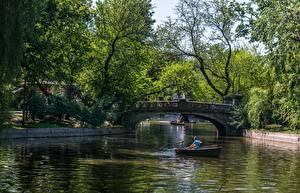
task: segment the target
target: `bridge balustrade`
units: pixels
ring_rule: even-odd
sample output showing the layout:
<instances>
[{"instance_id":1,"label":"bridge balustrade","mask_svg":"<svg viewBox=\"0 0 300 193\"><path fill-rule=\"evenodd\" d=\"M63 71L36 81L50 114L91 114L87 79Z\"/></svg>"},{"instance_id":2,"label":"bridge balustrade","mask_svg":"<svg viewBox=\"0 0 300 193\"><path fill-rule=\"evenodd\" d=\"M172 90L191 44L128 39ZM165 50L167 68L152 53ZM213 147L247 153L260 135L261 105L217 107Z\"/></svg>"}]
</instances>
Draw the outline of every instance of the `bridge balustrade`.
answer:
<instances>
[{"instance_id":1,"label":"bridge balustrade","mask_svg":"<svg viewBox=\"0 0 300 193\"><path fill-rule=\"evenodd\" d=\"M128 128L135 128L137 123L142 120L150 116L150 114L171 113L178 113L189 114L201 117L202 118L208 120L216 126L219 131L219 135L233 135L238 134L238 131L230 125L230 121L232 116L232 112L234 105L230 104L211 103L190 101L182 100L177 101L156 101L158 102L141 101L137 102L124 116L122 120L122 125L124 125Z\"/></svg>"},{"instance_id":2,"label":"bridge balustrade","mask_svg":"<svg viewBox=\"0 0 300 193\"><path fill-rule=\"evenodd\" d=\"M138 101L132 111L169 111L167 110L174 111L178 110L195 111L203 111L224 112L228 112L232 110L233 106L234 105L227 104L207 103L199 102L179 101L160 101L156 102L142 101Z\"/></svg>"}]
</instances>

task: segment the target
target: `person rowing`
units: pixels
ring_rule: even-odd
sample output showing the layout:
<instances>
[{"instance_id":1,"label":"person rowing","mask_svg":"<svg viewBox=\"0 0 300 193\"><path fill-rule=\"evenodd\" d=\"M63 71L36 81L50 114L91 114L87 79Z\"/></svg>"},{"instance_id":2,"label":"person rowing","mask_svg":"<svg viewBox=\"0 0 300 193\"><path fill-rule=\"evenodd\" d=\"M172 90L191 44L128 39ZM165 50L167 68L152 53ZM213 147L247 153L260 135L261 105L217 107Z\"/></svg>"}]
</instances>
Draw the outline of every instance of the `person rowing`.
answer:
<instances>
[{"instance_id":1,"label":"person rowing","mask_svg":"<svg viewBox=\"0 0 300 193\"><path fill-rule=\"evenodd\" d=\"M202 142L196 135L194 138L194 142L189 146L185 149L192 150L199 150L201 147L203 143Z\"/></svg>"}]
</instances>

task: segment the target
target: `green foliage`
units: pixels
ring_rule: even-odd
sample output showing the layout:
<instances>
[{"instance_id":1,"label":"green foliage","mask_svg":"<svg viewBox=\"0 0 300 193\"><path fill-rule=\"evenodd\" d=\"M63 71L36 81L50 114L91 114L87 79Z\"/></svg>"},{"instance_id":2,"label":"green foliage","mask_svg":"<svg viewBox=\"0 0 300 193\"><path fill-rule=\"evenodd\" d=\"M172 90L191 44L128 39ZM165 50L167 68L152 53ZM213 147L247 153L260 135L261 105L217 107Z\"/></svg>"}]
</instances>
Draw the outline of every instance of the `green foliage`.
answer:
<instances>
[{"instance_id":1,"label":"green foliage","mask_svg":"<svg viewBox=\"0 0 300 193\"><path fill-rule=\"evenodd\" d=\"M23 54L23 43L30 35L30 31L34 24L35 18L38 18L40 10L39 9L45 1L43 0L2 0L0 3L0 67L1 71L0 82L0 87L5 82L7 83L19 75L20 75L21 66L21 62Z\"/></svg>"},{"instance_id":2,"label":"green foliage","mask_svg":"<svg viewBox=\"0 0 300 193\"><path fill-rule=\"evenodd\" d=\"M91 39L91 33L88 27L88 24L91 20L91 1L87 0L76 0L72 1L68 0L48 0L42 9L39 19L36 21L31 34L31 38L25 42L24 67L26 72L30 74L35 83L40 84L44 81L48 81L65 84L70 84L74 83L77 75L88 62L88 53L90 49Z\"/></svg>"},{"instance_id":3,"label":"green foliage","mask_svg":"<svg viewBox=\"0 0 300 193\"><path fill-rule=\"evenodd\" d=\"M274 109L274 113L276 117L277 117L284 122L285 122L289 123L292 128L296 129L300 129L300 99L299 101L300 93L300 85L299 83L300 81L298 73L297 75L293 75L297 77L290 78L297 82L294 83L298 85L299 85L299 86L286 85L286 82L282 83L278 82L275 86L274 90L275 94L275 98L273 102L274 104L277 108ZM288 84L293 84L293 82L289 82Z\"/></svg>"},{"instance_id":4,"label":"green foliage","mask_svg":"<svg viewBox=\"0 0 300 193\"><path fill-rule=\"evenodd\" d=\"M49 106L49 114L50 114L60 119L62 119L67 116L75 118L80 121L95 126L100 126L104 121L106 116L105 115L101 108L97 107L91 107L91 108L81 105L77 102L70 102L65 99L66 98L60 97L52 97L51 102Z\"/></svg>"},{"instance_id":5,"label":"green foliage","mask_svg":"<svg viewBox=\"0 0 300 193\"><path fill-rule=\"evenodd\" d=\"M250 97L246 107L248 114L248 119L252 127L257 128L264 128L269 121L270 123L272 112L272 102L270 96L270 92L269 90L265 90L261 88L252 88L250 92Z\"/></svg>"},{"instance_id":6,"label":"green foliage","mask_svg":"<svg viewBox=\"0 0 300 193\"><path fill-rule=\"evenodd\" d=\"M68 103L68 112L67 112L69 116L79 120L81 119L82 108L80 104L79 103L75 101L72 101Z\"/></svg>"},{"instance_id":7,"label":"green foliage","mask_svg":"<svg viewBox=\"0 0 300 193\"><path fill-rule=\"evenodd\" d=\"M254 49L252 50L241 49L234 52L233 55L231 69L232 88L234 93L241 93L247 97L251 88L256 87L269 87L272 81L270 74L269 66L264 63L263 57L258 54Z\"/></svg>"},{"instance_id":8,"label":"green foliage","mask_svg":"<svg viewBox=\"0 0 300 193\"><path fill-rule=\"evenodd\" d=\"M177 64L172 64L164 68L163 69L161 73L160 80L162 85L168 85L173 86L171 91L170 89L170 93L179 93L177 94L185 93L189 93L198 82L200 78L199 74L195 71L193 64L189 63L183 63L179 64L175 63Z\"/></svg>"},{"instance_id":9,"label":"green foliage","mask_svg":"<svg viewBox=\"0 0 300 193\"><path fill-rule=\"evenodd\" d=\"M276 78L274 93L275 94L274 103L279 107L274 110L276 116L289 123L293 128L298 129L300 128L300 107L299 103L300 93L299 89L300 85L299 75L300 73L300 43L299 45L300 37L299 33L300 23L300 4L298 0L281 1L281 0L268 1L262 0L256 0L257 5L258 7L256 11L256 18L253 22L252 31L252 38L263 43L268 51L268 55L269 63L274 67Z\"/></svg>"},{"instance_id":10,"label":"green foliage","mask_svg":"<svg viewBox=\"0 0 300 193\"><path fill-rule=\"evenodd\" d=\"M69 87L67 98L52 96L46 103L41 95L33 95L29 102L28 107L33 118L47 113L59 119L70 117L92 125L101 125L106 118L113 122L134 103L138 100L156 100L161 97L171 99L173 94L185 94L190 100L221 102L224 96L238 93L244 95L246 106L237 108L234 112L234 125L239 128L245 126L247 121L246 114L252 126L261 128L275 118L276 123L288 125L296 129L300 129L300 50L299 37L300 5L298 0L252 0L257 4L238 3L232 0L211 0L207 1L189 0L180 0L176 9L178 17L168 21L156 31L154 38L152 38L153 12L151 1L147 0L98 0L94 8L91 0L2 0L0 4L0 112L5 112L11 109L12 92L23 85L25 78L29 84L37 85L43 92L44 82L53 82L59 91L63 87ZM240 48L235 45L236 37L251 35L251 39L265 44L266 55L261 55L254 49ZM8 112L0 117L0 124L9 119ZM251 34L247 34L249 27L251 27Z\"/></svg>"},{"instance_id":11,"label":"green foliage","mask_svg":"<svg viewBox=\"0 0 300 193\"><path fill-rule=\"evenodd\" d=\"M0 89L0 99L1 97L0 104L0 111L4 111L9 109L10 104L10 100L12 97L12 93L11 95L10 90L11 88L7 85L3 85L2 89Z\"/></svg>"},{"instance_id":12,"label":"green foliage","mask_svg":"<svg viewBox=\"0 0 300 193\"><path fill-rule=\"evenodd\" d=\"M175 20L169 19L159 30L158 36L165 50L167 50L175 55L180 55L192 59L196 64L198 70L202 75L207 84L220 98L230 94L232 84L230 67L232 62L232 58L236 33L235 32L235 25L239 24L240 20L238 12L236 9L236 2L227 0L225 1L213 0L205 1L193 0L187 1L181 0L176 8L178 17Z\"/></svg>"},{"instance_id":13,"label":"green foliage","mask_svg":"<svg viewBox=\"0 0 300 193\"><path fill-rule=\"evenodd\" d=\"M11 100L13 97L11 91L10 93L11 88L6 85L3 85L2 90L0 87L0 125L1 125L7 122L11 119L12 115L9 111L10 110L10 106Z\"/></svg>"},{"instance_id":14,"label":"green foliage","mask_svg":"<svg viewBox=\"0 0 300 193\"><path fill-rule=\"evenodd\" d=\"M148 52L152 49L146 40L150 36L153 22L152 18L151 3L147 0L105 0L103 1L97 1L97 7L95 11L95 28L94 41L92 45L91 57L95 59L87 65L80 73L76 82L80 86L84 93L88 93L96 101L103 105L104 109L108 110L115 107L122 111L126 110L138 97L152 85L146 84L152 81L147 77L147 70L149 67L149 59Z\"/></svg>"},{"instance_id":15,"label":"green foliage","mask_svg":"<svg viewBox=\"0 0 300 193\"><path fill-rule=\"evenodd\" d=\"M37 117L42 118L44 115L46 111L46 102L44 98L39 94L34 94L30 99L28 102L28 109L33 120Z\"/></svg>"},{"instance_id":16,"label":"green foliage","mask_svg":"<svg viewBox=\"0 0 300 193\"><path fill-rule=\"evenodd\" d=\"M206 101L211 101L215 93L206 83L205 81L197 71L194 64L190 62L184 62L182 63L174 63L167 66L162 69L160 76L159 84L162 86L169 86L169 88L163 92L165 98L167 97L172 98L172 94L185 94L186 97L191 100Z\"/></svg>"},{"instance_id":17,"label":"green foliage","mask_svg":"<svg viewBox=\"0 0 300 193\"><path fill-rule=\"evenodd\" d=\"M90 124L94 126L99 126L104 123L105 119L106 119L106 115L101 108L96 107L90 108L82 106L80 114L76 115L81 117L79 119L81 122Z\"/></svg>"},{"instance_id":18,"label":"green foliage","mask_svg":"<svg viewBox=\"0 0 300 193\"><path fill-rule=\"evenodd\" d=\"M239 129L247 129L249 127L248 116L247 111L243 105L240 105L235 107L232 113L232 119L230 123L234 128Z\"/></svg>"},{"instance_id":19,"label":"green foliage","mask_svg":"<svg viewBox=\"0 0 300 193\"><path fill-rule=\"evenodd\" d=\"M104 123L106 116L102 109L98 107L92 107L94 108L90 108L90 111L87 123L88 123L94 126L98 126Z\"/></svg>"},{"instance_id":20,"label":"green foliage","mask_svg":"<svg viewBox=\"0 0 300 193\"><path fill-rule=\"evenodd\" d=\"M21 64L23 56L24 45L23 43L28 39L30 39L31 30L35 24L36 18L39 18L40 10L45 1L43 0L1 0L0 3L0 69L1 73L0 78L0 92L7 92L5 93L0 93L0 111L11 109L9 105L13 97L8 97L12 91L14 86L19 86L19 79L22 78L21 69Z\"/></svg>"},{"instance_id":21,"label":"green foliage","mask_svg":"<svg viewBox=\"0 0 300 193\"><path fill-rule=\"evenodd\" d=\"M11 119L13 115L11 112L7 111L0 111L0 126L5 124L9 122Z\"/></svg>"},{"instance_id":22,"label":"green foliage","mask_svg":"<svg viewBox=\"0 0 300 193\"><path fill-rule=\"evenodd\" d=\"M14 78L16 73L21 69L19 63L22 56L22 28L20 15L21 11L21 0L4 0L0 2L0 67L1 71L0 82L0 89L2 89L2 85L4 81L8 82Z\"/></svg>"},{"instance_id":23,"label":"green foliage","mask_svg":"<svg viewBox=\"0 0 300 193\"><path fill-rule=\"evenodd\" d=\"M69 110L69 105L68 101L67 101L62 97L52 97L51 100L49 108L49 113L54 116L60 119L61 121L64 117L64 116L68 114Z\"/></svg>"},{"instance_id":24,"label":"green foliage","mask_svg":"<svg viewBox=\"0 0 300 193\"><path fill-rule=\"evenodd\" d=\"M80 116L80 120L83 122L87 122L85 123L89 122L89 117L90 115L88 107L82 107L81 109Z\"/></svg>"}]
</instances>

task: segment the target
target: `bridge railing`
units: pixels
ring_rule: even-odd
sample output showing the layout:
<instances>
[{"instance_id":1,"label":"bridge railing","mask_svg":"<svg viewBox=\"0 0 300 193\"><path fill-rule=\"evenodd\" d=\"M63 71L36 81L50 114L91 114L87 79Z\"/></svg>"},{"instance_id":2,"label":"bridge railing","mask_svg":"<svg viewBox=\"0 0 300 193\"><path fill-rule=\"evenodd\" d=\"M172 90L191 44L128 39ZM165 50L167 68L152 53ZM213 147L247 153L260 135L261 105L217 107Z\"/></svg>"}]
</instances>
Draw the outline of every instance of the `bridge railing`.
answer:
<instances>
[{"instance_id":1,"label":"bridge railing","mask_svg":"<svg viewBox=\"0 0 300 193\"><path fill-rule=\"evenodd\" d=\"M233 109L233 105L227 104L209 103L199 102L188 101L182 100L184 101L156 101L158 102L141 101L137 102L133 109L131 110L136 111L177 111L175 110L182 111L198 111L219 112L229 112Z\"/></svg>"}]
</instances>

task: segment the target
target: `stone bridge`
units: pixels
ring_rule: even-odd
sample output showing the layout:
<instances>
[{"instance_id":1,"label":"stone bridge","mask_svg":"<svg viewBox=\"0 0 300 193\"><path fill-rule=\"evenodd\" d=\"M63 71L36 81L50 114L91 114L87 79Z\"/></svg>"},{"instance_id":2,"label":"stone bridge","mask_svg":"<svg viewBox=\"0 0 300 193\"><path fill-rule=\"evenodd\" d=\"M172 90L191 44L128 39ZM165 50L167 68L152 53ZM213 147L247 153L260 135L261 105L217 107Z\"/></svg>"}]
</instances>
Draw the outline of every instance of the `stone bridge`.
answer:
<instances>
[{"instance_id":1,"label":"stone bridge","mask_svg":"<svg viewBox=\"0 0 300 193\"><path fill-rule=\"evenodd\" d=\"M221 104L209 103L197 102L182 100L177 101L163 101L153 102L143 101L137 102L135 106L128 112L123 116L122 120L122 125L128 128L135 129L138 123L156 114L168 114L181 113L187 115L193 115L198 117L209 121L216 126L219 132L219 135L223 136L228 135L238 135L236 129L231 127L229 123L231 118L231 112L233 108L233 104Z\"/></svg>"}]
</instances>

